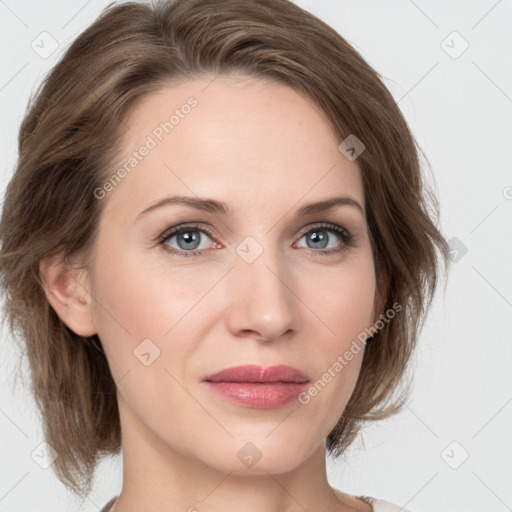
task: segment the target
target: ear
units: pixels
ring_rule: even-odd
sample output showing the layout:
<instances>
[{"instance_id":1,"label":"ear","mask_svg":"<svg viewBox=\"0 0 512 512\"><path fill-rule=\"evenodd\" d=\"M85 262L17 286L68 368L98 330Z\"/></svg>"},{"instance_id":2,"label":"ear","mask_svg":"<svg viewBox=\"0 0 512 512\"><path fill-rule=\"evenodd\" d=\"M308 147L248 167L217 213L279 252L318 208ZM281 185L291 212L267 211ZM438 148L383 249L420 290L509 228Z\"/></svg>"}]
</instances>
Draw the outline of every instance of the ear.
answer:
<instances>
[{"instance_id":1,"label":"ear","mask_svg":"<svg viewBox=\"0 0 512 512\"><path fill-rule=\"evenodd\" d=\"M59 317L72 331L81 336L88 337L97 333L91 310L92 298L90 294L89 277L87 271L83 269L72 267L63 260L61 254L41 260L39 268L39 272L47 299Z\"/></svg>"}]
</instances>

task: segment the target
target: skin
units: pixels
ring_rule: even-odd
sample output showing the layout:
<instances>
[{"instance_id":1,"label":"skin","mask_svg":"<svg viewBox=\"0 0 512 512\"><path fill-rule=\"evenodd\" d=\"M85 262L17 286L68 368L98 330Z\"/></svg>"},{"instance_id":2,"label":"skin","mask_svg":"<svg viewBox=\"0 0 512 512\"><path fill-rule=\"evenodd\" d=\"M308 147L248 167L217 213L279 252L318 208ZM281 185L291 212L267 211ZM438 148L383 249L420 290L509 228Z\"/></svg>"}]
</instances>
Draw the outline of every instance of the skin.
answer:
<instances>
[{"instance_id":1,"label":"skin","mask_svg":"<svg viewBox=\"0 0 512 512\"><path fill-rule=\"evenodd\" d=\"M342 413L354 389L363 357L363 349L306 406L296 402L274 409L255 409L236 405L209 391L201 379L206 375L238 364L288 364L306 373L313 384L347 350L360 332L372 325L380 313L375 306L376 281L365 213L365 200L358 161L349 161L337 150L340 141L317 106L287 86L258 78L217 76L191 80L150 94L129 114L120 161L124 163L162 121L194 95L199 104L102 200L105 204L88 270L65 269L57 259L41 264L49 302L69 327L82 336L99 334L116 385L123 440L123 488L113 512L151 510L279 512L288 511L371 511L371 507L354 497L331 488L327 481L324 441ZM171 227L194 222L210 227L214 234L191 230L201 238L200 255L186 257L168 252L154 240ZM216 214L177 204L159 208L137 218L138 214L162 198L177 194L225 201L233 211L230 215ZM351 232L356 242L345 251L319 254L344 245L343 239L331 230L321 232L329 237L328 248L315 248L309 228L319 222L333 223ZM351 196L364 210L344 204L302 218L294 213L304 204L323 200L337 195ZM143 339L150 339L161 353L148 367L133 355ZM236 252L236 247L250 235L264 251L250 264ZM236 454L249 441L262 455L257 463L247 468ZM165 245L182 253L192 250L174 235Z\"/></svg>"}]
</instances>

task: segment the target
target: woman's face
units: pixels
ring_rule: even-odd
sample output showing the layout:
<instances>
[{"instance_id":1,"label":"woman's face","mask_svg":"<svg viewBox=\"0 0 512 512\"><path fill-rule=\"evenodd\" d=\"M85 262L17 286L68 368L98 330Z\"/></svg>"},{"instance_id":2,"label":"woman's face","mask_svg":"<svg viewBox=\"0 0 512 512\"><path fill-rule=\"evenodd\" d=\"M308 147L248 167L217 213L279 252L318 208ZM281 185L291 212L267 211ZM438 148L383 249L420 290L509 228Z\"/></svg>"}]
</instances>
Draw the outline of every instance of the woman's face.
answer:
<instances>
[{"instance_id":1,"label":"woman's face","mask_svg":"<svg viewBox=\"0 0 512 512\"><path fill-rule=\"evenodd\" d=\"M362 360L360 333L373 324L376 285L373 259L364 212L365 202L358 162L348 160L338 149L340 142L317 107L287 86L252 78L236 80L223 76L191 81L155 92L137 105L126 122L129 129L122 145L122 156L111 171L120 179L98 192L99 201L105 201L91 267L90 281L94 322L117 386L125 451L131 439L146 454L183 456L227 472L284 472L300 465L320 447L340 416L354 388ZM250 376L259 383L227 382L250 379L245 373L219 379L224 383L211 384L203 379L219 371L242 365L271 366L286 365L303 373L302 383L290 384L290 376L276 371L274 384L261 382L257 371ZM308 207L340 196L352 199L324 209ZM178 197L188 198L188 203L168 200ZM182 234L170 233L178 227ZM350 350L351 360L343 355Z\"/></svg>"}]
</instances>

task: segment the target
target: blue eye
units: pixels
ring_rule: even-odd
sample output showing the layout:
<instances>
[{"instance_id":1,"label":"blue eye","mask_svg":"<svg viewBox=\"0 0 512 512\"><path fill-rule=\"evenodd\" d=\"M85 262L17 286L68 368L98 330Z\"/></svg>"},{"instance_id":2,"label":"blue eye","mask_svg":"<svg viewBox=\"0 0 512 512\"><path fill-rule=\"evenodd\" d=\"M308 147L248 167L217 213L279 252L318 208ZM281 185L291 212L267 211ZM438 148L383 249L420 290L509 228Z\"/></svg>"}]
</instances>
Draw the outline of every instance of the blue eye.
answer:
<instances>
[{"instance_id":1,"label":"blue eye","mask_svg":"<svg viewBox=\"0 0 512 512\"><path fill-rule=\"evenodd\" d=\"M310 228L304 233L300 239L306 237L306 240L311 242L311 246L306 246L310 249L327 249L314 252L323 255L330 255L330 254L343 252L348 250L355 245L353 236L345 229L333 224L325 223ZM334 240L341 239L341 245L340 247L339 242L333 246L327 247ZM334 233L334 238L331 234Z\"/></svg>"},{"instance_id":2,"label":"blue eye","mask_svg":"<svg viewBox=\"0 0 512 512\"><path fill-rule=\"evenodd\" d=\"M196 225L186 225L168 230L158 238L159 242L168 253L186 257L197 256L203 256L208 248L208 239L212 240L213 233L209 227L201 224ZM307 231L303 231L299 241L306 237L308 245L305 247L316 255L326 256L347 251L351 248L355 246L354 236L350 234L347 230L337 225L328 223L325 223L309 227Z\"/></svg>"},{"instance_id":3,"label":"blue eye","mask_svg":"<svg viewBox=\"0 0 512 512\"><path fill-rule=\"evenodd\" d=\"M196 255L200 255L202 250L206 249L207 247L201 246L204 238L210 238L208 234L210 230L206 227L200 228L197 226L185 226L166 233L160 240L160 242L168 252L178 254L187 257ZM176 240L177 248L169 247L169 242L175 238Z\"/></svg>"}]
</instances>

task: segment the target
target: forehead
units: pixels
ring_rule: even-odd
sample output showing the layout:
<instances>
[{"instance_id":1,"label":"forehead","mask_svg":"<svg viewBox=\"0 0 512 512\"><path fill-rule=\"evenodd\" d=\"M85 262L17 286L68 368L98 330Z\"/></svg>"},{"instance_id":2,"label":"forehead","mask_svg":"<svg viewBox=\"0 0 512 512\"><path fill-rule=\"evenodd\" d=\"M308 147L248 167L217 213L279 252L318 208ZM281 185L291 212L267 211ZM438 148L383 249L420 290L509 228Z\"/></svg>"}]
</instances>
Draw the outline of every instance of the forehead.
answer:
<instances>
[{"instance_id":1,"label":"forehead","mask_svg":"<svg viewBox=\"0 0 512 512\"><path fill-rule=\"evenodd\" d=\"M274 199L284 206L283 199L297 203L303 196L306 202L337 192L350 194L364 204L364 198L359 168L356 162L347 160L338 149L340 143L325 115L315 103L284 84L252 77L209 76L164 87L148 95L134 107L124 122L128 128L121 143L121 157L109 172L114 172L124 165L126 172L121 181L109 195L110 207L121 206L138 208L164 194L181 193L210 196L232 203L238 198L241 204L254 207L268 207L269 200ZM129 195L131 201L122 200Z\"/></svg>"}]
</instances>

